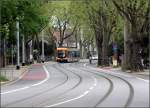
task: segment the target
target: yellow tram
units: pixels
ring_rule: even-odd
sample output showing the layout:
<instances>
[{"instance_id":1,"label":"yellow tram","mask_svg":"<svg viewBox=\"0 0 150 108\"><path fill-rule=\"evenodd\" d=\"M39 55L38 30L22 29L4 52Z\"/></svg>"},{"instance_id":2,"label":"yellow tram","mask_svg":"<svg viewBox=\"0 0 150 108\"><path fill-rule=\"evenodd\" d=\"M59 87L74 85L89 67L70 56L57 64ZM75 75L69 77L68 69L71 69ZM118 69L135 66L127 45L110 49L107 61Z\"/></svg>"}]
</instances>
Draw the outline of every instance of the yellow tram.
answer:
<instances>
[{"instance_id":1,"label":"yellow tram","mask_svg":"<svg viewBox=\"0 0 150 108\"><path fill-rule=\"evenodd\" d=\"M76 48L57 48L56 51L56 61L59 62L78 62L80 58L80 53L78 49Z\"/></svg>"}]
</instances>

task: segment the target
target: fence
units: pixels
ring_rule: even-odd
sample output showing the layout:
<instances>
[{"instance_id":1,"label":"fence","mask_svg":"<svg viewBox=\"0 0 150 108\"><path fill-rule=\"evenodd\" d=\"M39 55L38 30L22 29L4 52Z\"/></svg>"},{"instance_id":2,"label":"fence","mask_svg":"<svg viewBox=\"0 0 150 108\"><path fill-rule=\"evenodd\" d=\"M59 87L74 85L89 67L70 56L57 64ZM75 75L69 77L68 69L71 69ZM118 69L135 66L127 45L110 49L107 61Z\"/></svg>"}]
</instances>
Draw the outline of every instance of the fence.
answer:
<instances>
[{"instance_id":1,"label":"fence","mask_svg":"<svg viewBox=\"0 0 150 108\"><path fill-rule=\"evenodd\" d=\"M9 80L14 80L15 78L14 74L15 68L13 67L8 67L6 68L1 68L0 71L0 75L3 76Z\"/></svg>"},{"instance_id":2,"label":"fence","mask_svg":"<svg viewBox=\"0 0 150 108\"><path fill-rule=\"evenodd\" d=\"M16 70L16 67L12 65L13 66L8 66L4 68L1 68L0 71L0 75L5 77L10 81L17 79L20 75L21 77L21 73L22 74L29 68L25 66L26 67L21 67L21 69L20 70Z\"/></svg>"}]
</instances>

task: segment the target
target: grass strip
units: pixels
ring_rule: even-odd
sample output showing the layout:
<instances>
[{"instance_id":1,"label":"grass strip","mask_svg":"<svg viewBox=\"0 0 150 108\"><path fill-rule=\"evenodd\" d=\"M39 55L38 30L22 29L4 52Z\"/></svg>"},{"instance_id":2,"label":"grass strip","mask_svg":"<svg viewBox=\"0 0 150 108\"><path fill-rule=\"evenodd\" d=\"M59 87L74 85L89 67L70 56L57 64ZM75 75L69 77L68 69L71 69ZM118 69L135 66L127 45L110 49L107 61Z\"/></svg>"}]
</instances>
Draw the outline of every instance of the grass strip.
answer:
<instances>
[{"instance_id":1,"label":"grass strip","mask_svg":"<svg viewBox=\"0 0 150 108\"><path fill-rule=\"evenodd\" d=\"M0 76L0 82L7 81L9 80L5 77L1 75Z\"/></svg>"}]
</instances>

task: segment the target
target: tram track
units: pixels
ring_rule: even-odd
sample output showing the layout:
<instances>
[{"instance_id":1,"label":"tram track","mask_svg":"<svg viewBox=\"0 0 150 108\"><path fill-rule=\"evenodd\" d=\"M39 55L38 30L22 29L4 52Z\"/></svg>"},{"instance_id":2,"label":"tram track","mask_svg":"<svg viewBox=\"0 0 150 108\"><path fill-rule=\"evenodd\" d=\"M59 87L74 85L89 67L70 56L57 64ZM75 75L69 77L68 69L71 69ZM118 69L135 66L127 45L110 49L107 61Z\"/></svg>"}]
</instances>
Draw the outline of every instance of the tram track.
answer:
<instances>
[{"instance_id":1,"label":"tram track","mask_svg":"<svg viewBox=\"0 0 150 108\"><path fill-rule=\"evenodd\" d=\"M9 106L23 101L36 97L42 95L42 94L48 92L46 91L51 91L64 84L69 80L67 79L69 79L67 74L63 72L59 71L59 72L63 73L66 77L66 80L65 80L61 83L57 85L52 88L50 88L41 92L39 92L31 96L18 100L11 103L6 104L3 106L8 106L9 104ZM54 65L53 63L53 67L56 67Z\"/></svg>"},{"instance_id":2,"label":"tram track","mask_svg":"<svg viewBox=\"0 0 150 108\"><path fill-rule=\"evenodd\" d=\"M89 91L90 93L90 89L91 91L94 87L95 85L96 87L95 77L94 79L94 84L91 84L93 85L87 88L89 89L85 89L85 90L82 94L76 95L78 96L71 98L72 97L68 97L68 99L61 102L50 104L52 105L45 106L48 107L52 107L66 103L71 101L76 100L80 98L86 96L84 95L88 94ZM78 76L82 79L83 79L81 76L81 75L77 74L75 70L74 72L71 68L71 70L66 68L67 67L62 66L64 65L59 64L59 68L64 68L62 69L77 75ZM65 92L68 94L70 94L68 93L72 91L77 87L78 87L80 83L78 85L69 91ZM59 100L66 99L66 96L65 98L63 97L58 99L61 99ZM85 76L85 74L83 74L84 78ZM64 95L65 97L65 94L61 95L63 96ZM92 79L94 78L90 76ZM81 88L83 86L82 84ZM69 62L69 64L70 64L70 63ZM65 66L66 66L66 65L65 64ZM89 75L88 74L88 76L89 76ZM82 81L81 80L81 82L82 82Z\"/></svg>"},{"instance_id":3,"label":"tram track","mask_svg":"<svg viewBox=\"0 0 150 108\"><path fill-rule=\"evenodd\" d=\"M108 90L104 96L99 100L97 104L94 105L94 107L96 107L106 99L110 94L113 90L114 86L113 82L108 78L106 76L98 74L99 73L91 73L91 71L83 69L82 70L84 73L86 71L87 72L95 75L101 77L105 79L109 82L110 86ZM81 68L80 67L80 69L81 69Z\"/></svg>"},{"instance_id":4,"label":"tram track","mask_svg":"<svg viewBox=\"0 0 150 108\"><path fill-rule=\"evenodd\" d=\"M103 73L103 74L108 75L119 79L126 83L128 85L130 93L129 91L129 95L127 100L123 106L125 107L129 107L129 106L131 103L133 99L134 95L134 89L132 85L131 85L129 81L125 80L125 79L118 76L106 73ZM109 93L110 95L113 90L113 85L112 87L113 83L111 80L112 79L107 78L107 77L102 75L102 74L96 73L94 73L96 72L94 71L99 72L101 71L97 71L92 69L90 69L90 71L84 68L83 70L90 73L92 72L93 73L97 75L105 77L110 83L110 87L111 86L108 91L105 95L94 107L96 107L102 103L109 95ZM82 67L79 65L81 68L79 69L83 68L84 67Z\"/></svg>"},{"instance_id":5,"label":"tram track","mask_svg":"<svg viewBox=\"0 0 150 108\"><path fill-rule=\"evenodd\" d=\"M60 94L55 97L55 100L60 97L71 91L80 85L82 81L82 77L72 71L70 72L72 73L79 77L79 82L72 87ZM69 70L68 70L60 65L61 64L57 64L60 66L58 67L55 66L57 65L54 66L57 70L65 72L63 71L66 70L69 72L71 71ZM49 101L48 99L47 101L43 101L45 102ZM37 105L35 106L37 106L41 105L39 104ZM43 103L42 101L41 103ZM60 69L61 68L63 69ZM54 98L53 99L54 101Z\"/></svg>"},{"instance_id":6,"label":"tram track","mask_svg":"<svg viewBox=\"0 0 150 108\"><path fill-rule=\"evenodd\" d=\"M57 65L59 64L53 64L53 66L52 67L62 73L66 76L66 80L65 80L61 83L52 88L46 90L41 92L39 92L29 97L27 97L23 99L10 103L4 105L4 106L8 106L13 105L17 103L24 102L22 101L27 101L28 99L37 98L35 97L40 96L44 94L57 88L61 86L62 86L68 82L69 78L68 74L65 72L66 70L65 71L63 67L61 67L62 69L60 69L60 64L58 67ZM56 97L52 99L54 100L55 99L56 101L57 98L62 96L75 88L82 82L82 78L77 74L73 72L71 72L73 74L77 76L79 79L78 83L76 84L72 87L67 90L56 96L54 96ZM45 100L41 102L36 105L32 105L34 106L38 106L42 103L46 101ZM69 71L70 72L69 70L66 71Z\"/></svg>"},{"instance_id":7,"label":"tram track","mask_svg":"<svg viewBox=\"0 0 150 108\"><path fill-rule=\"evenodd\" d=\"M3 101L2 106L3 107L10 107L8 106L15 107L24 106L29 107L27 106L34 107L64 107L75 106L80 107L78 106L85 107L129 107L139 105L147 105L148 102L149 101L144 100L145 95L143 96L142 94L142 99L137 100L140 95L137 94L143 93L140 91L143 89L132 84L138 84L146 88L146 87L141 85L145 83L144 82L140 82L138 83L133 79L129 76L122 74L118 74L113 72L109 72L109 70L98 69L91 66L86 66L85 63L62 63L48 64L49 63L45 64L46 70L44 71L48 70L50 74L50 78L45 82L39 86L32 86L27 90L22 90L19 94L19 92L7 94L7 96L2 98L6 99L10 101ZM15 100L11 99L9 100L9 97L17 97ZM14 87L20 83L15 83ZM137 102L139 102L139 101L144 103L141 104ZM24 97L24 94L28 94L26 95ZM16 96L21 96L19 98Z\"/></svg>"}]
</instances>

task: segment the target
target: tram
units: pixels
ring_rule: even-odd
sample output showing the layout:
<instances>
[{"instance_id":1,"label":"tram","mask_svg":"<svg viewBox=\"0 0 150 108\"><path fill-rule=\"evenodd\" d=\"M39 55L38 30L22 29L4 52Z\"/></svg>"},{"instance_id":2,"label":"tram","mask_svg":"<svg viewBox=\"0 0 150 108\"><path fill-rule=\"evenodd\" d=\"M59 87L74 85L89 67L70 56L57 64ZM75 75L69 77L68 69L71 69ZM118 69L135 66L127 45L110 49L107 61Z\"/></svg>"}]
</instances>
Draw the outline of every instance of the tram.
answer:
<instances>
[{"instance_id":1,"label":"tram","mask_svg":"<svg viewBox=\"0 0 150 108\"><path fill-rule=\"evenodd\" d=\"M80 53L78 49L76 48L57 48L56 51L56 61L59 62L78 62L80 59Z\"/></svg>"}]
</instances>

